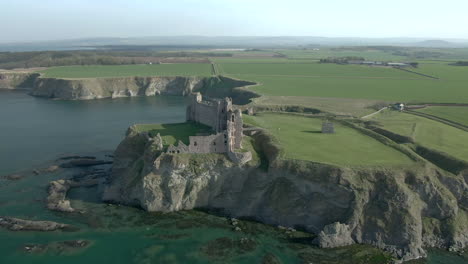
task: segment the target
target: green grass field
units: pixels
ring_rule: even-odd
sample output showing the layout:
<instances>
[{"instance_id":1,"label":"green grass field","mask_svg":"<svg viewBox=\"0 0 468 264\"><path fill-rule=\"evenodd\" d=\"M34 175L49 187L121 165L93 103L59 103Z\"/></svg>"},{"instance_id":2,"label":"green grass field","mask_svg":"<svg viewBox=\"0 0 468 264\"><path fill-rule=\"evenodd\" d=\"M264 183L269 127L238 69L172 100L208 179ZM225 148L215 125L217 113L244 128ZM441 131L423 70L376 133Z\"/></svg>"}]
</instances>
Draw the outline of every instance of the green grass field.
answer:
<instances>
[{"instance_id":1,"label":"green grass field","mask_svg":"<svg viewBox=\"0 0 468 264\"><path fill-rule=\"evenodd\" d=\"M307 160L330 164L349 166L381 166L404 165L412 164L412 161L404 154L390 147L384 145L378 141L370 137L364 135L354 129L337 124L335 124L336 134L321 134L321 128L322 120L320 119L294 115L268 113L264 113L254 116L244 116L245 122L268 129L278 140L284 150L284 158L303 160Z\"/></svg>"},{"instance_id":2,"label":"green grass field","mask_svg":"<svg viewBox=\"0 0 468 264\"><path fill-rule=\"evenodd\" d=\"M318 50L308 49L296 49L282 50L278 50L278 52L285 55L289 58L294 59L320 59L330 57L345 57L350 56L363 57L367 60L397 61L401 60L406 59L406 57L398 56L392 54L388 52L370 49L365 51L359 51L342 49L324 48L323 47Z\"/></svg>"},{"instance_id":3,"label":"green grass field","mask_svg":"<svg viewBox=\"0 0 468 264\"><path fill-rule=\"evenodd\" d=\"M444 106L431 106L422 109L418 109L417 111L432 115L458 123L463 125L468 126L468 107Z\"/></svg>"},{"instance_id":4,"label":"green grass field","mask_svg":"<svg viewBox=\"0 0 468 264\"><path fill-rule=\"evenodd\" d=\"M189 145L189 136L197 135L197 133L208 133L212 132L211 128L204 125L191 122L186 123L166 124L142 124L136 125L138 132L148 132L153 137L160 133L164 146L168 146L172 144L176 144L180 140L185 144Z\"/></svg>"},{"instance_id":5,"label":"green grass field","mask_svg":"<svg viewBox=\"0 0 468 264\"><path fill-rule=\"evenodd\" d=\"M258 106L270 107L273 106L292 106L290 105L307 107L338 115L344 115L360 117L373 113L385 103L381 101L375 100L340 98L307 97L297 96L263 96L254 99L254 104Z\"/></svg>"},{"instance_id":6,"label":"green grass field","mask_svg":"<svg viewBox=\"0 0 468 264\"><path fill-rule=\"evenodd\" d=\"M437 77L443 80L460 81L468 81L468 67L448 65L449 63L446 62L442 63L430 63L422 62L417 69L414 69L414 71L419 72L433 76Z\"/></svg>"},{"instance_id":7,"label":"green grass field","mask_svg":"<svg viewBox=\"0 0 468 264\"><path fill-rule=\"evenodd\" d=\"M466 77L462 67L449 66L448 64L434 64L422 65L417 71L442 77L439 81L390 68L371 67L351 65L321 64L316 63L304 64L263 64L259 63L253 64L236 64L222 63L218 68L222 73L235 78L253 81L261 84L251 88L262 95L275 96L329 97L338 98L346 98L376 100L391 101L389 102L402 101L408 103L468 103L468 89L466 89ZM429 69L434 69L430 73Z\"/></svg>"},{"instance_id":8,"label":"green grass field","mask_svg":"<svg viewBox=\"0 0 468 264\"><path fill-rule=\"evenodd\" d=\"M44 77L53 78L91 78L114 77L125 77L138 76L142 77L159 76L210 76L212 72L210 64L155 64L151 65L122 65L102 66L98 65L90 66L77 66L55 67L47 69L43 71Z\"/></svg>"},{"instance_id":9,"label":"green grass field","mask_svg":"<svg viewBox=\"0 0 468 264\"><path fill-rule=\"evenodd\" d=\"M317 62L305 63L251 63L247 64L231 63L221 64L220 69L221 73L229 75L233 74L236 75L270 76L297 76L320 77L331 77L344 78L348 77L373 78L387 78L410 79L422 79L423 77L398 70L392 68L382 67L373 67L357 65L322 64Z\"/></svg>"},{"instance_id":10,"label":"green grass field","mask_svg":"<svg viewBox=\"0 0 468 264\"><path fill-rule=\"evenodd\" d=\"M385 111L373 117L372 120L377 121L382 124L384 128L399 134L412 137L415 141L417 143L429 148L441 151L460 159L468 161L468 132L464 131L442 123L425 118L409 114L401 113L394 111Z\"/></svg>"}]
</instances>

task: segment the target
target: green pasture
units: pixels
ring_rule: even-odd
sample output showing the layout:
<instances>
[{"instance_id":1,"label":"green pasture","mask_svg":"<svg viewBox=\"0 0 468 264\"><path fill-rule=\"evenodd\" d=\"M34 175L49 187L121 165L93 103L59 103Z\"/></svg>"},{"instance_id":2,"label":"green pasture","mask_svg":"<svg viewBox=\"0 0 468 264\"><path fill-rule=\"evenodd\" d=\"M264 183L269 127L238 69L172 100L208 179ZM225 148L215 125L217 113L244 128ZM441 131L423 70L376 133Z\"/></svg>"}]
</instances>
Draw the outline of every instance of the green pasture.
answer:
<instances>
[{"instance_id":1,"label":"green pasture","mask_svg":"<svg viewBox=\"0 0 468 264\"><path fill-rule=\"evenodd\" d=\"M254 104L258 106L268 107L277 106L297 106L317 109L321 111L338 115L343 115L361 117L372 113L386 105L388 105L388 103L382 101L361 99L341 98L308 97L298 96L263 96L254 99Z\"/></svg>"},{"instance_id":2,"label":"green pasture","mask_svg":"<svg viewBox=\"0 0 468 264\"><path fill-rule=\"evenodd\" d=\"M384 145L378 141L359 132L351 128L335 123L336 134L321 134L321 128L322 120L317 118L311 118L303 116L274 113L263 113L255 116L245 116L244 121L250 124L268 129L275 137L279 142L284 151L284 158L290 159L307 160L330 164L349 166L380 166L407 165L413 162L404 154L390 147Z\"/></svg>"},{"instance_id":3,"label":"green pasture","mask_svg":"<svg viewBox=\"0 0 468 264\"><path fill-rule=\"evenodd\" d=\"M449 64L453 62L428 63L422 62L417 69L414 69L414 71L440 78L440 79L444 80L457 81L468 81L468 66L454 66Z\"/></svg>"},{"instance_id":4,"label":"green pasture","mask_svg":"<svg viewBox=\"0 0 468 264\"><path fill-rule=\"evenodd\" d=\"M102 65L82 66L75 66L53 67L42 71L44 77L53 78L90 78L113 77L125 77L138 76L142 77L159 76L211 76L211 64L154 64L152 65L114 65L106 66Z\"/></svg>"},{"instance_id":5,"label":"green pasture","mask_svg":"<svg viewBox=\"0 0 468 264\"><path fill-rule=\"evenodd\" d=\"M335 77L340 78L349 77L372 78L387 78L410 79L423 79L424 77L395 69L386 67L373 67L358 65L348 65L326 64L322 64L318 62L308 63L251 63L247 64L229 63L220 64L220 70L222 74L231 75L260 76L296 76L319 77Z\"/></svg>"},{"instance_id":6,"label":"green pasture","mask_svg":"<svg viewBox=\"0 0 468 264\"><path fill-rule=\"evenodd\" d=\"M463 125L468 126L468 107L446 106L431 106L422 109L418 109L417 111L432 115L458 123Z\"/></svg>"},{"instance_id":7,"label":"green pasture","mask_svg":"<svg viewBox=\"0 0 468 264\"><path fill-rule=\"evenodd\" d=\"M250 63L257 64L285 64L308 63L317 63L318 61L319 60L313 59L297 59L279 58L275 57L267 58L258 58L236 57L229 57L231 58L224 57L213 57L209 59L216 63L222 64L226 63L235 64L252 64Z\"/></svg>"},{"instance_id":8,"label":"green pasture","mask_svg":"<svg viewBox=\"0 0 468 264\"><path fill-rule=\"evenodd\" d=\"M390 52L369 49L360 51L352 50L328 48L323 48L323 47L318 50L314 50L313 48L301 49L296 49L278 50L278 52L292 59L320 59L330 57L346 57L350 56L357 57L362 57L367 60L392 61L399 61L407 58L403 56L398 56L394 55Z\"/></svg>"},{"instance_id":9,"label":"green pasture","mask_svg":"<svg viewBox=\"0 0 468 264\"><path fill-rule=\"evenodd\" d=\"M345 65L310 63L261 63L257 62L248 64L234 63L223 63L217 64L221 73L235 78L249 80L261 84L251 88L262 95L273 96L320 97L345 98L390 101L391 102L400 101L408 103L468 103L468 91L466 84L468 77L468 67L461 67L451 66L446 63L435 63L421 64L415 71L442 78L438 81L412 73L385 67L372 67L356 65Z\"/></svg>"},{"instance_id":10,"label":"green pasture","mask_svg":"<svg viewBox=\"0 0 468 264\"><path fill-rule=\"evenodd\" d=\"M393 102L400 101L407 103L468 103L468 91L465 81L433 80L427 79L418 79L412 80L394 79L335 77L313 77L291 76L262 76L228 75L235 78L258 82L260 85L250 88L263 95L274 96L288 96L321 97L347 98L391 101Z\"/></svg>"},{"instance_id":11,"label":"green pasture","mask_svg":"<svg viewBox=\"0 0 468 264\"><path fill-rule=\"evenodd\" d=\"M371 119L380 123L386 129L398 134L412 137L416 143L429 148L441 151L460 159L468 161L468 132L456 128L430 119L409 114L392 111L384 111L375 116Z\"/></svg>"},{"instance_id":12,"label":"green pasture","mask_svg":"<svg viewBox=\"0 0 468 264\"><path fill-rule=\"evenodd\" d=\"M187 123L163 124L140 124L136 126L138 132L147 132L153 137L159 133L163 141L164 146L168 146L172 144L176 144L180 140L185 144L189 145L189 136L194 136L200 133L208 133L212 132L211 128L207 126L200 124L192 122L185 122Z\"/></svg>"}]
</instances>

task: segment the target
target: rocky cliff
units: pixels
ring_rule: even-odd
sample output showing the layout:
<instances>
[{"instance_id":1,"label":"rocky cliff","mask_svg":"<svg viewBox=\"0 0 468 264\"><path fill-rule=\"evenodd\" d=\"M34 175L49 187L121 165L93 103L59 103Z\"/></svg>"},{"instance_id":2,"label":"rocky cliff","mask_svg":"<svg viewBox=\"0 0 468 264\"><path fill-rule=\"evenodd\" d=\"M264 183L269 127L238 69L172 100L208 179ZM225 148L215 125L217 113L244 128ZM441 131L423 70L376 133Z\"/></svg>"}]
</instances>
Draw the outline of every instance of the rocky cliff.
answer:
<instances>
[{"instance_id":1,"label":"rocky cliff","mask_svg":"<svg viewBox=\"0 0 468 264\"><path fill-rule=\"evenodd\" d=\"M31 95L35 96L59 99L72 100L82 100L108 98L128 97L135 96L173 95L184 95L189 94L193 89L198 89L204 85L204 79L195 77L128 77L126 78L102 78L80 79L66 79L44 78L38 78L35 83L33 90L31 91Z\"/></svg>"},{"instance_id":2,"label":"rocky cliff","mask_svg":"<svg viewBox=\"0 0 468 264\"><path fill-rule=\"evenodd\" d=\"M163 153L160 140L130 129L125 139L116 150L111 181L104 194L104 200L142 207L146 210L167 212L197 208L221 209L226 214L235 217L252 217L269 224L301 227L318 235L315 243L322 247L334 247L358 243L371 244L392 253L402 261L426 256L424 247L434 247L460 249L468 245L468 174L454 175L441 170L428 163L421 163L411 168L389 169L380 168L370 169L343 168L303 161L283 160L279 158L280 150L264 131L254 136L257 151L264 157L239 167L232 163L222 154L199 155L181 154L172 155Z\"/></svg>"},{"instance_id":3,"label":"rocky cliff","mask_svg":"<svg viewBox=\"0 0 468 264\"><path fill-rule=\"evenodd\" d=\"M30 89L34 87L35 81L39 76L40 75L36 73L32 73L10 72L0 72L0 89Z\"/></svg>"},{"instance_id":4,"label":"rocky cliff","mask_svg":"<svg viewBox=\"0 0 468 264\"><path fill-rule=\"evenodd\" d=\"M124 78L106 78L72 79L37 78L34 83L31 95L41 97L70 100L81 100L140 96L169 95L185 96L194 91L216 92L215 96L221 95L234 97L234 100L239 101L239 98L246 102L254 96L244 90L235 89L252 83L232 79L223 77L127 77Z\"/></svg>"}]
</instances>

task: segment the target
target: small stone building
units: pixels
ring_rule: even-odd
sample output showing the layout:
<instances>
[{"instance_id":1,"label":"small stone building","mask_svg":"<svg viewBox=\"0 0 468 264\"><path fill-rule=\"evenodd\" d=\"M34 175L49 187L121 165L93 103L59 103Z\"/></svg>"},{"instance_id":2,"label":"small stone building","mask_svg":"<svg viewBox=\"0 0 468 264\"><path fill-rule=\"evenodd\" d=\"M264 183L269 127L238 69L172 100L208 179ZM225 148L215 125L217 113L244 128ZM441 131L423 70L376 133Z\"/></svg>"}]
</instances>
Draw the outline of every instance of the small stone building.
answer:
<instances>
[{"instance_id":1,"label":"small stone building","mask_svg":"<svg viewBox=\"0 0 468 264\"><path fill-rule=\"evenodd\" d=\"M322 124L322 133L328 134L332 134L335 133L334 124L332 122L328 121L324 121Z\"/></svg>"}]
</instances>

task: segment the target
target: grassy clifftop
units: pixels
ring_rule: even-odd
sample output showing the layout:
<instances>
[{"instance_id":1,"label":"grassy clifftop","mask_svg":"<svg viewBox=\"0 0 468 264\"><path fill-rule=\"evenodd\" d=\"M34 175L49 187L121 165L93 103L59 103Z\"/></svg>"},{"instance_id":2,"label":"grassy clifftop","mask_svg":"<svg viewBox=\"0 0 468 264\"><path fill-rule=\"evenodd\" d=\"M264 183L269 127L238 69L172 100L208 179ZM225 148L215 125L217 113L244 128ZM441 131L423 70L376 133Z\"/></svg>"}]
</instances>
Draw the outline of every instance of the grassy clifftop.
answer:
<instances>
[{"instance_id":1,"label":"grassy clifftop","mask_svg":"<svg viewBox=\"0 0 468 264\"><path fill-rule=\"evenodd\" d=\"M255 116L244 116L245 122L255 126L263 127L270 131L278 141L284 151L283 155L285 159L292 159L312 161L343 166L407 166L414 163L409 157L395 149L385 145L375 139L362 134L358 131L335 122L336 134L325 134L321 133L322 119L288 114L272 113L262 113Z\"/></svg>"},{"instance_id":2,"label":"grassy clifftop","mask_svg":"<svg viewBox=\"0 0 468 264\"><path fill-rule=\"evenodd\" d=\"M200 76L204 77L211 76L211 64L178 64L157 64L147 65L143 64L139 65L118 65L106 66L102 65L76 66L52 67L41 72L45 78L61 78L65 79L94 78L126 77L172 76Z\"/></svg>"},{"instance_id":3,"label":"grassy clifftop","mask_svg":"<svg viewBox=\"0 0 468 264\"><path fill-rule=\"evenodd\" d=\"M207 126L193 122L185 122L187 123L165 124L140 124L134 126L136 132L148 132L150 136L154 137L158 134L160 134L163 141L163 145L167 147L168 145L176 144L179 140L188 146L189 142L189 136L193 136L202 133L207 133L211 132L211 128Z\"/></svg>"}]
</instances>

